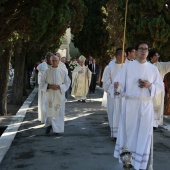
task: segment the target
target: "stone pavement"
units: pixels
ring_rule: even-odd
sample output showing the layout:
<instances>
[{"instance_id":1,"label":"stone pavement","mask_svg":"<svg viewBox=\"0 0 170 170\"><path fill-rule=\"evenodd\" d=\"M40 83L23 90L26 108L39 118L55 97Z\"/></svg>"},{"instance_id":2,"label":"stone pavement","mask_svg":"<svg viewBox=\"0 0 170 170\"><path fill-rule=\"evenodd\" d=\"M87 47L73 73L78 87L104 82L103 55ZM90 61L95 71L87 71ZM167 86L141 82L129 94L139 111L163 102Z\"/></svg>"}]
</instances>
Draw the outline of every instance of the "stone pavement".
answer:
<instances>
[{"instance_id":1,"label":"stone pavement","mask_svg":"<svg viewBox=\"0 0 170 170\"><path fill-rule=\"evenodd\" d=\"M25 117L13 141L11 146L0 165L0 170L49 170L123 170L122 165L118 163L118 160L113 157L113 153L115 142L110 137L110 132L107 119L106 109L101 107L101 101L103 93L102 89L97 88L96 93L89 96L87 102L85 103L78 102L69 96L66 104L65 127L65 132L62 136L58 136L51 132L50 135L46 136L44 126L37 119L37 96L36 96ZM169 170L170 142L169 144L170 132L163 128L158 128L154 133L154 170ZM0 147L0 153L1 151L1 145Z\"/></svg>"}]
</instances>

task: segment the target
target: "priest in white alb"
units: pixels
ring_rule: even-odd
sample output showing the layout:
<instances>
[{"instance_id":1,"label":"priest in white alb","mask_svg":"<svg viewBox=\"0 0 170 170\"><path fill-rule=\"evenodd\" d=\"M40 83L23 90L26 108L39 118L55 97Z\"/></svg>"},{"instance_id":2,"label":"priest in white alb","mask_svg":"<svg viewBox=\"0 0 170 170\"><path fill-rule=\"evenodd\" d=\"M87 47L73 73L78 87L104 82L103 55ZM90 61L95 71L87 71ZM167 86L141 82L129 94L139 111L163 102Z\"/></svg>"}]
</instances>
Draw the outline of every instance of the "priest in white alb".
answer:
<instances>
[{"instance_id":1,"label":"priest in white alb","mask_svg":"<svg viewBox=\"0 0 170 170\"><path fill-rule=\"evenodd\" d=\"M136 47L136 56L137 56L136 60L130 63L123 67L116 77L114 81L115 81L115 86L116 90L120 92L125 98L124 104L122 110L119 125L117 139L114 154L115 158L120 158L120 154L122 153L122 147L127 146L129 150L132 154L133 159L132 162L134 169L139 170L139 169L146 170L150 152L151 144L151 139L153 131L153 121L154 113L152 101L153 97L162 92L164 88L164 85L160 76L158 69L153 65L146 60L148 53L148 44L144 42L140 42Z\"/></svg>"},{"instance_id":2,"label":"priest in white alb","mask_svg":"<svg viewBox=\"0 0 170 170\"><path fill-rule=\"evenodd\" d=\"M79 58L79 60L78 64L80 64L76 67L75 68L72 73L72 87L71 96L72 96L76 99L80 101L85 102L87 94L89 90L89 88L91 81L91 74L92 74L90 70L85 66L85 62L86 58L82 55Z\"/></svg>"},{"instance_id":3,"label":"priest in white alb","mask_svg":"<svg viewBox=\"0 0 170 170\"><path fill-rule=\"evenodd\" d=\"M117 93L114 94L113 92L114 90L114 80L119 71L121 70L124 64L125 58L125 53L120 49L116 51L116 59L114 63L110 65L106 66L108 67L106 71L107 71L107 73L103 79L103 88L104 90L107 94L107 107L108 117L111 133L111 137L116 138L117 136L118 127L120 114L121 106L121 96ZM123 60L123 65L122 63ZM123 56L122 54L123 52Z\"/></svg>"},{"instance_id":4,"label":"priest in white alb","mask_svg":"<svg viewBox=\"0 0 170 170\"><path fill-rule=\"evenodd\" d=\"M53 55L51 58L51 60L52 66L47 70L46 71L43 77L41 85L43 91L46 92L45 95L45 107L46 109L45 118L46 134L49 134L51 130L52 129L54 133L60 133L58 134L64 133L64 126L65 106L65 101L66 101L65 97L65 93L68 89L70 85L70 80L66 72L58 66L59 62L59 58L58 57Z\"/></svg>"},{"instance_id":5,"label":"priest in white alb","mask_svg":"<svg viewBox=\"0 0 170 170\"><path fill-rule=\"evenodd\" d=\"M156 129L159 125L163 125L163 121L164 107L164 102L165 90L163 90L159 95L155 96L154 100L153 98L154 112L154 126ZM160 62L158 61L159 57L159 54L157 50L150 50L148 57L149 61L158 68L162 81L163 81L165 75L170 72L170 62Z\"/></svg>"},{"instance_id":6,"label":"priest in white alb","mask_svg":"<svg viewBox=\"0 0 170 170\"><path fill-rule=\"evenodd\" d=\"M50 52L48 52L45 56L44 61L40 64L37 66L38 74L38 82L39 86L38 95L38 120L42 122L40 123L44 123L45 119L44 110L43 108L44 104L44 93L41 88L40 83L41 85L42 78L45 72L51 65L50 57L54 54Z\"/></svg>"}]
</instances>

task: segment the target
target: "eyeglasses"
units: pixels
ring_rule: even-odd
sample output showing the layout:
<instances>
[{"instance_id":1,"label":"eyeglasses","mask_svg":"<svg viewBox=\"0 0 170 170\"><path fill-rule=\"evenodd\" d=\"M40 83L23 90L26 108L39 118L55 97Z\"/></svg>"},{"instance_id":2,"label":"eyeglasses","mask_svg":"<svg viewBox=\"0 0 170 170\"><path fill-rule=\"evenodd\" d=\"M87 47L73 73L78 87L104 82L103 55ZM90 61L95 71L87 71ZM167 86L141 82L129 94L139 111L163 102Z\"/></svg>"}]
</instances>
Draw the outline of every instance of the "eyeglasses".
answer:
<instances>
[{"instance_id":1,"label":"eyeglasses","mask_svg":"<svg viewBox=\"0 0 170 170\"><path fill-rule=\"evenodd\" d=\"M140 51L148 51L148 48L143 48L141 47L137 49Z\"/></svg>"}]
</instances>

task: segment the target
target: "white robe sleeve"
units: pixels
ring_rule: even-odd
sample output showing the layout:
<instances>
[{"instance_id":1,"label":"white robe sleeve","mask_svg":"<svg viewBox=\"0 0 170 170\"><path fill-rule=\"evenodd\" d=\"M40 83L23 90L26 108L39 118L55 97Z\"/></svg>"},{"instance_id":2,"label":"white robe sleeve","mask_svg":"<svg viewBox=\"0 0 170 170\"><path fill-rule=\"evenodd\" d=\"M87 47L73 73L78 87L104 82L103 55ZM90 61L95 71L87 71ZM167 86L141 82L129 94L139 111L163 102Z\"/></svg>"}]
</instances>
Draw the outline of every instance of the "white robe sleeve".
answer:
<instances>
[{"instance_id":1,"label":"white robe sleeve","mask_svg":"<svg viewBox=\"0 0 170 170\"><path fill-rule=\"evenodd\" d=\"M164 75L168 73L169 71L170 73L170 62L160 62L161 70L162 71Z\"/></svg>"},{"instance_id":2,"label":"white robe sleeve","mask_svg":"<svg viewBox=\"0 0 170 170\"><path fill-rule=\"evenodd\" d=\"M41 69L42 64L40 64L37 66L37 70L40 71Z\"/></svg>"},{"instance_id":3,"label":"white robe sleeve","mask_svg":"<svg viewBox=\"0 0 170 170\"><path fill-rule=\"evenodd\" d=\"M68 89L70 85L71 81L67 74L65 74L64 83L60 85L60 89L62 94L66 92Z\"/></svg>"},{"instance_id":4,"label":"white robe sleeve","mask_svg":"<svg viewBox=\"0 0 170 170\"><path fill-rule=\"evenodd\" d=\"M106 66L103 72L103 73L101 81L104 82L107 75L107 72L108 66Z\"/></svg>"},{"instance_id":5,"label":"white robe sleeve","mask_svg":"<svg viewBox=\"0 0 170 170\"><path fill-rule=\"evenodd\" d=\"M109 91L108 92L110 84L112 83L111 78L111 70L109 66L108 65L103 75L103 79L102 77L103 81L103 87L104 91L108 93Z\"/></svg>"},{"instance_id":6,"label":"white robe sleeve","mask_svg":"<svg viewBox=\"0 0 170 170\"><path fill-rule=\"evenodd\" d=\"M46 82L47 76L47 70L46 70L42 77L40 85L41 90L45 92L47 91L47 89L48 83Z\"/></svg>"},{"instance_id":7,"label":"white robe sleeve","mask_svg":"<svg viewBox=\"0 0 170 170\"><path fill-rule=\"evenodd\" d=\"M159 72L157 68L155 68L155 77L154 81L150 87L149 86L150 93L151 91L151 96L150 97L152 98L159 94L160 93L164 90L164 84L161 77Z\"/></svg>"},{"instance_id":8,"label":"white robe sleeve","mask_svg":"<svg viewBox=\"0 0 170 170\"><path fill-rule=\"evenodd\" d=\"M117 82L119 83L119 86L116 91L121 93L122 97L125 92L126 78L126 66L124 66L118 73L115 78L114 81L114 83ZM115 93L115 90L113 87L114 91Z\"/></svg>"}]
</instances>

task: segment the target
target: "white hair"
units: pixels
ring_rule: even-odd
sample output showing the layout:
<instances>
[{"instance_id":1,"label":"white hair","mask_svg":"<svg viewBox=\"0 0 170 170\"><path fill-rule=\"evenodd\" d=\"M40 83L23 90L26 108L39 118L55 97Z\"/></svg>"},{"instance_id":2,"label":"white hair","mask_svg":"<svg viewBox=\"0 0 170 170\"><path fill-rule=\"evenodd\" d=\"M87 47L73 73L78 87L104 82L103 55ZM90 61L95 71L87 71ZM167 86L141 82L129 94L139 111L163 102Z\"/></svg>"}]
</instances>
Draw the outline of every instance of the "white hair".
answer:
<instances>
[{"instance_id":1,"label":"white hair","mask_svg":"<svg viewBox=\"0 0 170 170\"><path fill-rule=\"evenodd\" d=\"M59 62L59 57L55 55L52 55L50 59L50 60L55 59L57 59Z\"/></svg>"}]
</instances>

